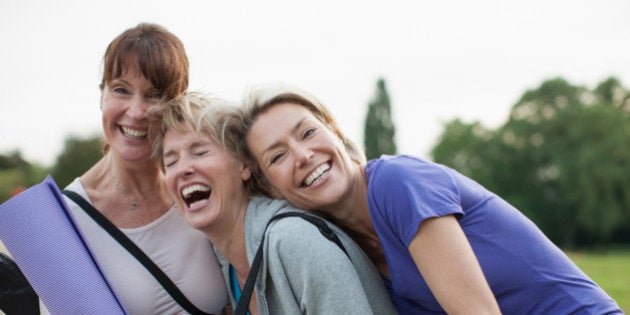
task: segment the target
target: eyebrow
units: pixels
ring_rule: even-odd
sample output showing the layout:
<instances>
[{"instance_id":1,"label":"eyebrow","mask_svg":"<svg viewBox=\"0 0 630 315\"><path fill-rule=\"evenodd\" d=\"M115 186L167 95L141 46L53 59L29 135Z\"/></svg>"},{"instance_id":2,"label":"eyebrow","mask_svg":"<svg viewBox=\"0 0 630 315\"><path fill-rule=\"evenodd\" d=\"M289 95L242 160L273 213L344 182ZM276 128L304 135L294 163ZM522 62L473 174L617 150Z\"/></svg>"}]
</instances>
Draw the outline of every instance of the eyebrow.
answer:
<instances>
[{"instance_id":1,"label":"eyebrow","mask_svg":"<svg viewBox=\"0 0 630 315\"><path fill-rule=\"evenodd\" d=\"M280 141L277 141L273 143L264 150L263 149L263 154L267 153L268 151L272 150L276 147L280 146ZM302 124L306 119L306 117L304 117L297 122L291 130L293 132L298 129L299 129Z\"/></svg>"},{"instance_id":2,"label":"eyebrow","mask_svg":"<svg viewBox=\"0 0 630 315\"><path fill-rule=\"evenodd\" d=\"M129 86L133 85L131 83L123 79L121 78L123 77L119 77L111 80L112 83L114 83L117 81L125 85ZM163 91L161 91L153 85L153 84L149 79L150 85L147 90L155 90L161 93Z\"/></svg>"},{"instance_id":3,"label":"eyebrow","mask_svg":"<svg viewBox=\"0 0 630 315\"><path fill-rule=\"evenodd\" d=\"M192 143L186 149L186 150L190 150L203 146L210 145L212 144L208 141L200 140L196 140ZM176 154L174 150L170 149L163 154L162 157L164 159L169 156L175 155Z\"/></svg>"},{"instance_id":4,"label":"eyebrow","mask_svg":"<svg viewBox=\"0 0 630 315\"><path fill-rule=\"evenodd\" d=\"M117 77L119 78L115 78L110 81L113 83L118 82L128 85L132 85L129 82L123 79L121 78L123 77Z\"/></svg>"}]
</instances>

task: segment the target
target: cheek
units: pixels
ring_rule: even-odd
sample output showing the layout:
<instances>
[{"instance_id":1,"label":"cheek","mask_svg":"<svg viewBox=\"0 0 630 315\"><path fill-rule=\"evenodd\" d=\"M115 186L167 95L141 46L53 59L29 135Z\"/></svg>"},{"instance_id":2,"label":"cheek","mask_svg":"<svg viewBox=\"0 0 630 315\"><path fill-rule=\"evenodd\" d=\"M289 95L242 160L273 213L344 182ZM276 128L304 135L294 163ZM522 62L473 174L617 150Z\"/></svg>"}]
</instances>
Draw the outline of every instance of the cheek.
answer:
<instances>
[{"instance_id":1,"label":"cheek","mask_svg":"<svg viewBox=\"0 0 630 315\"><path fill-rule=\"evenodd\" d=\"M167 170L165 173L164 180L167 189L172 198L176 200L177 198L176 184L172 175L171 177Z\"/></svg>"},{"instance_id":2,"label":"cheek","mask_svg":"<svg viewBox=\"0 0 630 315\"><path fill-rule=\"evenodd\" d=\"M102 117L103 121L111 121L115 120L116 116L117 115L118 115L117 107L110 103L106 102L101 105L101 109Z\"/></svg>"},{"instance_id":3,"label":"cheek","mask_svg":"<svg viewBox=\"0 0 630 315\"><path fill-rule=\"evenodd\" d=\"M275 188L282 190L292 182L288 170L282 169L274 169L264 173L265 175L271 185Z\"/></svg>"}]
</instances>

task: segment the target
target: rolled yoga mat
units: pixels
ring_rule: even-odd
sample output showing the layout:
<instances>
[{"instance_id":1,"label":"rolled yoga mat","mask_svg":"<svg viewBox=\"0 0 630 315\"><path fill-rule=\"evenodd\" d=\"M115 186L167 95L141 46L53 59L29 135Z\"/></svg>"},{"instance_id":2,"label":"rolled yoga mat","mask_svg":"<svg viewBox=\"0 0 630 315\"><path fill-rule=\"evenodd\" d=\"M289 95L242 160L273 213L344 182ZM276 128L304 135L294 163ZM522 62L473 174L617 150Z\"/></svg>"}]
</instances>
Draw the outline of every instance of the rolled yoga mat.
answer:
<instances>
[{"instance_id":1,"label":"rolled yoga mat","mask_svg":"<svg viewBox=\"0 0 630 315\"><path fill-rule=\"evenodd\" d=\"M52 177L48 176L44 181L31 187L0 205L0 238L18 266L51 314L127 314L124 307L107 281L106 276L102 273L71 212Z\"/></svg>"}]
</instances>

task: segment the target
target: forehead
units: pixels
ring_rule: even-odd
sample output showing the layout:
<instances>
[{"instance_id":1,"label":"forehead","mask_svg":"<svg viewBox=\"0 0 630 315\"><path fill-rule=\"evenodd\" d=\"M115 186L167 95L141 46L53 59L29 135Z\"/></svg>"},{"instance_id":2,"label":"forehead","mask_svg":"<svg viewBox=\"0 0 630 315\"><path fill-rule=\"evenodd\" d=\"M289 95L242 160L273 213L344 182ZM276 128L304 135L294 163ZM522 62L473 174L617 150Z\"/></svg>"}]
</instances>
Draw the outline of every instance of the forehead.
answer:
<instances>
[{"instance_id":1,"label":"forehead","mask_svg":"<svg viewBox=\"0 0 630 315\"><path fill-rule=\"evenodd\" d=\"M110 69L111 79L123 76L128 72L135 72L142 73L140 66L139 61L136 54L132 53L126 52L121 54L113 56L111 57L113 58L110 65Z\"/></svg>"},{"instance_id":2,"label":"forehead","mask_svg":"<svg viewBox=\"0 0 630 315\"><path fill-rule=\"evenodd\" d=\"M306 108L304 106L292 103L281 103L270 106L266 111L259 114L254 121L249 132L249 136L261 137L262 141L263 140L274 134L282 134L293 131L301 121L314 117L310 111Z\"/></svg>"},{"instance_id":3,"label":"forehead","mask_svg":"<svg viewBox=\"0 0 630 315\"><path fill-rule=\"evenodd\" d=\"M320 123L308 108L299 104L291 103L279 103L270 107L264 112L259 115L255 120L246 136L246 141L249 148L253 153L260 151L265 151L284 142L286 138L290 138L295 137L295 134L300 131L302 126Z\"/></svg>"},{"instance_id":4,"label":"forehead","mask_svg":"<svg viewBox=\"0 0 630 315\"><path fill-rule=\"evenodd\" d=\"M189 124L185 124L177 128L169 128L164 135L163 144L164 142L164 151L170 148L180 146L185 146L200 142L211 142L209 137L205 136L194 131Z\"/></svg>"},{"instance_id":5,"label":"forehead","mask_svg":"<svg viewBox=\"0 0 630 315\"><path fill-rule=\"evenodd\" d=\"M289 121L298 119L309 118L315 118L312 112L305 106L300 104L289 102L283 102L271 106L265 111L260 114L256 119L254 123L255 124L258 122L272 122L270 123Z\"/></svg>"},{"instance_id":6,"label":"forehead","mask_svg":"<svg viewBox=\"0 0 630 315\"><path fill-rule=\"evenodd\" d=\"M145 75L144 75L136 64L133 64L133 65L126 67L116 76L112 77L112 82L113 80L122 79L129 79L142 80L148 82L150 85L151 83Z\"/></svg>"}]
</instances>

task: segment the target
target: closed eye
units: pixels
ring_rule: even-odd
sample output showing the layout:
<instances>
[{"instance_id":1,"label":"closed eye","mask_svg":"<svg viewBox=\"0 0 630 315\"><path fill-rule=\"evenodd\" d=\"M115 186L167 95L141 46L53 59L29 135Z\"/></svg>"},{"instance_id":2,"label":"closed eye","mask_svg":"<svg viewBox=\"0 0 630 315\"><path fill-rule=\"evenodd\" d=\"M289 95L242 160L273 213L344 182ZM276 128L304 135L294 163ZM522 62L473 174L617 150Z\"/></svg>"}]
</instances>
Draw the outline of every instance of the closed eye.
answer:
<instances>
[{"instance_id":1,"label":"closed eye","mask_svg":"<svg viewBox=\"0 0 630 315\"><path fill-rule=\"evenodd\" d=\"M273 155L270 162L272 162L269 164L274 164L281 159L284 155L284 153L278 153L274 155Z\"/></svg>"},{"instance_id":2,"label":"closed eye","mask_svg":"<svg viewBox=\"0 0 630 315\"><path fill-rule=\"evenodd\" d=\"M166 153L165 155L164 153L163 161L164 167L165 169L171 167L175 165L178 159L176 155L173 153Z\"/></svg>"},{"instance_id":3,"label":"closed eye","mask_svg":"<svg viewBox=\"0 0 630 315\"><path fill-rule=\"evenodd\" d=\"M208 150L198 150L192 153L194 154L192 155L197 156L202 156L209 152Z\"/></svg>"},{"instance_id":4,"label":"closed eye","mask_svg":"<svg viewBox=\"0 0 630 315\"><path fill-rule=\"evenodd\" d=\"M176 160L172 159L168 159L170 160L165 160L164 163L164 167L167 168L174 166L176 162Z\"/></svg>"}]
</instances>

